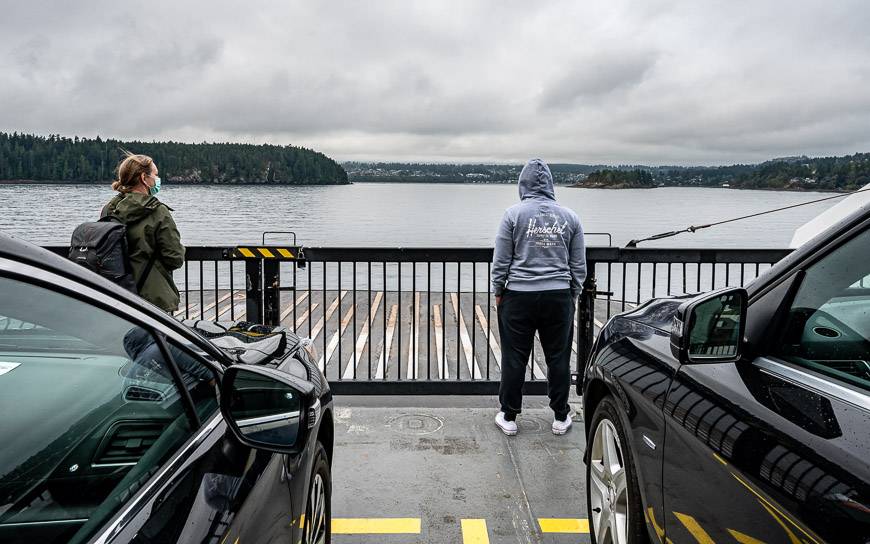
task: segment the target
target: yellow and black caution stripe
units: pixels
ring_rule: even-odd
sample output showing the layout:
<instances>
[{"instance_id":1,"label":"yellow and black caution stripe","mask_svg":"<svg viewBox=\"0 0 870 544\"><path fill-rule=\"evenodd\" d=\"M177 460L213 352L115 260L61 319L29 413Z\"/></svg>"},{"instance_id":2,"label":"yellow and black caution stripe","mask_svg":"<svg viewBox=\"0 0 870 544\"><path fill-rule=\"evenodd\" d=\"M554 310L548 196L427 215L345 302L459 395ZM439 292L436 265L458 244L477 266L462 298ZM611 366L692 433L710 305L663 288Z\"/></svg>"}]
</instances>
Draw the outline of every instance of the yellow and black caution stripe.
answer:
<instances>
[{"instance_id":1,"label":"yellow and black caution stripe","mask_svg":"<svg viewBox=\"0 0 870 544\"><path fill-rule=\"evenodd\" d=\"M233 249L233 258L248 259L265 259L288 260L300 260L304 258L302 254L302 248L298 246L238 246Z\"/></svg>"}]
</instances>

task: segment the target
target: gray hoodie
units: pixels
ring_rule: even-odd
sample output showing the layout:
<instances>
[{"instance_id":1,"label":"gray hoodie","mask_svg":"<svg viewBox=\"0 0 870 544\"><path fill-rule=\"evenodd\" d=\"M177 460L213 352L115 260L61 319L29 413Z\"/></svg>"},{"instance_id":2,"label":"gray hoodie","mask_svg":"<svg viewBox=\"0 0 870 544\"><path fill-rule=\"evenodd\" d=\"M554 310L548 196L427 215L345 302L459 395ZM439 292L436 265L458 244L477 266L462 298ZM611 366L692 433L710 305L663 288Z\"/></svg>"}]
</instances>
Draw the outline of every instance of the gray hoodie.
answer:
<instances>
[{"instance_id":1,"label":"gray hoodie","mask_svg":"<svg viewBox=\"0 0 870 544\"><path fill-rule=\"evenodd\" d=\"M575 212L558 204L555 199L552 175L546 163L539 159L531 159L520 173L518 184L521 202L507 209L503 217L496 236L491 275L494 294L499 297L505 289L517 291L537 291L571 289L572 296L578 295L586 277L585 245L581 223Z\"/></svg>"}]
</instances>

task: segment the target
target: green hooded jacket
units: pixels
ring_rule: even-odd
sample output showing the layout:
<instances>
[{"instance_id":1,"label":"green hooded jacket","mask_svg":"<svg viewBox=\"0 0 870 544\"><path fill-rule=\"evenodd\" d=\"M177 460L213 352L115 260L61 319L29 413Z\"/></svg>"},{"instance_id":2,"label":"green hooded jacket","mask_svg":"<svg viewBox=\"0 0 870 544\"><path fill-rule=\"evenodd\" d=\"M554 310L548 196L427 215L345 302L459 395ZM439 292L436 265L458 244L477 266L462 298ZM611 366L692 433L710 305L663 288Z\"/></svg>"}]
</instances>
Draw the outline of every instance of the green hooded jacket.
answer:
<instances>
[{"instance_id":1,"label":"green hooded jacket","mask_svg":"<svg viewBox=\"0 0 870 544\"><path fill-rule=\"evenodd\" d=\"M185 261L185 249L181 242L180 234L171 215L171 209L155 197L139 193L118 194L103 208L101 216L111 215L116 217L126 224L129 256L135 279L138 282L153 254L157 254L153 267L140 291L140 296L166 311L171 312L178 309L179 301L179 292L172 278L172 271L181 267Z\"/></svg>"}]
</instances>

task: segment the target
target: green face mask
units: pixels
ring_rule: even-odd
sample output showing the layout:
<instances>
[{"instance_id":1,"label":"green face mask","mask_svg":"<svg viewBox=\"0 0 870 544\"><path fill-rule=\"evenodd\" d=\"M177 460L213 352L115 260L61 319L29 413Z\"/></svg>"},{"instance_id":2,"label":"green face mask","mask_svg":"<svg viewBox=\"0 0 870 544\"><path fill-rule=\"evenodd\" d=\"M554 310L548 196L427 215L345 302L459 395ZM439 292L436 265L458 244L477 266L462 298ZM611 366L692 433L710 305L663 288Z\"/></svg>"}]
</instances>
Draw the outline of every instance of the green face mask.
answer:
<instances>
[{"instance_id":1,"label":"green face mask","mask_svg":"<svg viewBox=\"0 0 870 544\"><path fill-rule=\"evenodd\" d=\"M161 186L161 178L159 177L155 177L155 183L153 187L149 187L149 194L150 196L154 196L158 194L160 190Z\"/></svg>"}]
</instances>

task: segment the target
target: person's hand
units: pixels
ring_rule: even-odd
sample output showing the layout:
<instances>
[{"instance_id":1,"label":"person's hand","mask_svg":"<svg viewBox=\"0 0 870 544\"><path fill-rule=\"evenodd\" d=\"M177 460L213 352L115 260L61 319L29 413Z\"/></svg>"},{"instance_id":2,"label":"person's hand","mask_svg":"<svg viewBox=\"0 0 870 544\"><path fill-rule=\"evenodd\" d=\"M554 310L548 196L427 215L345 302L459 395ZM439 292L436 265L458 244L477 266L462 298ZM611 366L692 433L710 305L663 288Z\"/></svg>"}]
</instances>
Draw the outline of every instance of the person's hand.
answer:
<instances>
[{"instance_id":1,"label":"person's hand","mask_svg":"<svg viewBox=\"0 0 870 544\"><path fill-rule=\"evenodd\" d=\"M502 298L502 296L496 296L495 299L496 305L497 307L500 306Z\"/></svg>"}]
</instances>

